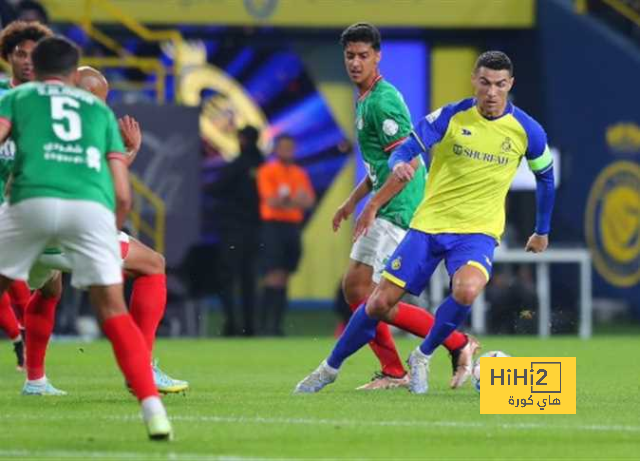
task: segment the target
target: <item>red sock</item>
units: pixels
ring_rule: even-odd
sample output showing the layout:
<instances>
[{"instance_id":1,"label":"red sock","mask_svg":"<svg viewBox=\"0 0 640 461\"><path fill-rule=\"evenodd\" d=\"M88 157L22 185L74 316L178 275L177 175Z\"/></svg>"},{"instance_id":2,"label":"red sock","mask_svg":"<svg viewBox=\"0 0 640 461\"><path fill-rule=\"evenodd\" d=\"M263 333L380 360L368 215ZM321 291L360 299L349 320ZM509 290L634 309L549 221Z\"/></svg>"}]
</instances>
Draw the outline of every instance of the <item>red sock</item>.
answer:
<instances>
[{"instance_id":1,"label":"red sock","mask_svg":"<svg viewBox=\"0 0 640 461\"><path fill-rule=\"evenodd\" d=\"M166 280L166 274L155 274L137 277L133 283L133 289L130 302L130 313L134 321L141 331L148 346L150 353L152 352L157 329L165 313L167 295Z\"/></svg>"},{"instance_id":2,"label":"red sock","mask_svg":"<svg viewBox=\"0 0 640 461\"><path fill-rule=\"evenodd\" d=\"M107 319L103 322L102 329L110 341L118 364L127 382L131 387L139 401L152 396L158 396L151 369L151 356L146 346L144 338L129 314L121 314Z\"/></svg>"},{"instance_id":3,"label":"red sock","mask_svg":"<svg viewBox=\"0 0 640 461\"><path fill-rule=\"evenodd\" d=\"M31 296L31 292L26 282L22 281L14 281L10 286L8 292L19 323L24 325L24 316L27 305L29 303Z\"/></svg>"},{"instance_id":4,"label":"red sock","mask_svg":"<svg viewBox=\"0 0 640 461\"><path fill-rule=\"evenodd\" d=\"M380 322L376 330L376 336L369 344L374 353L377 357L381 365L384 374L394 377L400 377L405 376L406 372L397 351L393 337L387 323ZM350 305L351 310L354 311L361 303Z\"/></svg>"},{"instance_id":5,"label":"red sock","mask_svg":"<svg viewBox=\"0 0 640 461\"><path fill-rule=\"evenodd\" d=\"M398 312L392 324L415 335L423 338L427 336L432 329L435 319L431 313L421 308L401 301L398 305ZM444 341L443 345L450 351L456 350L464 346L467 342L467 336L456 330Z\"/></svg>"},{"instance_id":6,"label":"red sock","mask_svg":"<svg viewBox=\"0 0 640 461\"><path fill-rule=\"evenodd\" d=\"M27 379L32 380L40 379L45 376L45 359L47 347L54 328L56 307L59 301L59 297L45 298L39 290L36 290L30 300L25 312L26 350L26 359Z\"/></svg>"},{"instance_id":7,"label":"red sock","mask_svg":"<svg viewBox=\"0 0 640 461\"><path fill-rule=\"evenodd\" d=\"M4 293L0 298L0 329L4 331L10 340L13 340L20 337L20 333L19 324L11 304L8 293Z\"/></svg>"}]
</instances>

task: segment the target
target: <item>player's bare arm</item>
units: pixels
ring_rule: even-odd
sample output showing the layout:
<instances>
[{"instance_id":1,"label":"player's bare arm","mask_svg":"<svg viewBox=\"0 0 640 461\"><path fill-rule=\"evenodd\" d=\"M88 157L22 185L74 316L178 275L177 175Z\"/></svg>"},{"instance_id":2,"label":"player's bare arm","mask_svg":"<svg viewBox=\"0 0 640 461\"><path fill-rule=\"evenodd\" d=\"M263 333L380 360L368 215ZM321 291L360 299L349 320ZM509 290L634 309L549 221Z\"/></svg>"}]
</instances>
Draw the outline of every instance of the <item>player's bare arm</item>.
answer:
<instances>
[{"instance_id":1,"label":"player's bare arm","mask_svg":"<svg viewBox=\"0 0 640 461\"><path fill-rule=\"evenodd\" d=\"M334 215L332 222L334 232L337 232L340 227L341 223L352 215L358 203L369 194L373 186L369 177L364 177L338 209Z\"/></svg>"},{"instance_id":2,"label":"player's bare arm","mask_svg":"<svg viewBox=\"0 0 640 461\"><path fill-rule=\"evenodd\" d=\"M405 162L399 162L394 166L393 171L393 175L400 181L405 183L410 181L414 178L415 170L411 163Z\"/></svg>"},{"instance_id":3,"label":"player's bare arm","mask_svg":"<svg viewBox=\"0 0 640 461\"><path fill-rule=\"evenodd\" d=\"M387 179L383 185L371 198L356 221L356 225L354 233L354 241L358 239L361 235L364 235L373 223L377 215L379 209L381 208L400 192L404 189L408 181L401 180L395 175L389 175ZM408 164L415 171L417 170L420 161L417 156Z\"/></svg>"},{"instance_id":4,"label":"player's bare arm","mask_svg":"<svg viewBox=\"0 0 640 461\"><path fill-rule=\"evenodd\" d=\"M525 247L525 251L535 253L540 253L544 252L547 248L549 243L548 235L539 235L534 232L529 238Z\"/></svg>"},{"instance_id":5,"label":"player's bare arm","mask_svg":"<svg viewBox=\"0 0 640 461\"><path fill-rule=\"evenodd\" d=\"M142 140L142 132L136 119L128 115L126 115L119 119L118 123L123 140L127 149L127 165L129 166L132 164L140 149Z\"/></svg>"},{"instance_id":6,"label":"player's bare arm","mask_svg":"<svg viewBox=\"0 0 640 461\"><path fill-rule=\"evenodd\" d=\"M116 224L118 229L121 229L126 219L131 207L131 195L128 177L128 166L122 157L118 156L109 160L109 166L113 179L116 202Z\"/></svg>"},{"instance_id":7,"label":"player's bare arm","mask_svg":"<svg viewBox=\"0 0 640 461\"><path fill-rule=\"evenodd\" d=\"M6 121L8 123L0 123L0 144L4 143L8 138L10 136L11 130L11 124Z\"/></svg>"}]
</instances>

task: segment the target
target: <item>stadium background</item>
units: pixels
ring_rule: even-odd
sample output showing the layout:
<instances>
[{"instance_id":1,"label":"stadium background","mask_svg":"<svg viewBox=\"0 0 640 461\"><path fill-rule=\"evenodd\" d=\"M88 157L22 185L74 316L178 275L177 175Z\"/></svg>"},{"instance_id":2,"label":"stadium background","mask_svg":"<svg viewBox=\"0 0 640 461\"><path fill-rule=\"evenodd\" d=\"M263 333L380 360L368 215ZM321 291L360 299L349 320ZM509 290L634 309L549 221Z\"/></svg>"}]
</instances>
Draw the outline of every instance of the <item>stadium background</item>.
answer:
<instances>
[{"instance_id":1,"label":"stadium background","mask_svg":"<svg viewBox=\"0 0 640 461\"><path fill-rule=\"evenodd\" d=\"M136 202L130 223L131 232L166 255L171 274L169 310L163 333L196 333L199 314L213 313L212 320L199 331L216 335L215 219L206 189L222 166L236 155L235 127L250 123L263 129L262 146L267 153L274 136L287 131L299 139L298 160L308 171L321 200L305 222L303 262L291 285L292 311L289 333L303 333L319 311L323 328L335 320L330 312L342 272L346 268L351 240L350 228L333 235L328 227L332 214L364 172L357 155L340 148L344 139L353 142L354 93L345 73L337 37L344 26L365 18L379 26L383 35L382 74L403 92L414 120L445 103L470 95L469 74L479 51L499 48L511 56L516 68L513 101L538 119L548 132L551 145L559 154L560 183L553 224L552 249L588 248L593 261L593 295L597 318L638 322L640 312L640 121L637 107L640 63L637 2L616 0L598 1L473 0L392 2L365 0L340 2L305 0L152 1L148 0L42 0L55 28L84 47L85 62L102 69L114 86L109 100L118 113L138 116L144 131L144 145L132 171ZM576 265L552 265L549 291L552 308L552 330L577 332L579 281ZM519 249L534 224L535 200L530 177L508 199L509 232L505 243ZM83 312L81 297L76 293L65 298L65 305L74 304L66 327L72 332L74 315Z\"/></svg>"},{"instance_id":2,"label":"stadium background","mask_svg":"<svg viewBox=\"0 0 640 461\"><path fill-rule=\"evenodd\" d=\"M0 343L0 459L152 459L156 460L303 459L638 459L640 427L638 346L640 303L640 9L637 0L42 0L53 27L82 45L86 63L103 69L113 86L110 102L119 114L129 113L141 120L145 142L131 174L136 201L129 224L130 231L167 256L169 267L169 304L161 335L204 335L208 338L159 339L153 353L167 372L191 383L188 393L163 397L177 435L174 444L147 443L139 417L105 340L87 342L75 334L100 335L82 293L66 290L47 357L47 377L70 395L39 399L20 396L25 376L16 372L9 342ZM498 272L487 292L490 318L501 304L511 328L497 329L493 322L479 338L485 351L502 350L516 357L577 357L576 415L479 415L479 394L469 385L454 391L448 388L452 369L448 355L440 350L432 361L429 395L416 397L401 389L369 393L354 390L380 368L369 350L355 355L344 365L339 381L316 396L292 395L292 388L331 350L337 317L331 309L351 245L351 228L332 234L329 223L333 212L364 172L354 153L345 152L343 140L354 141L354 92L345 72L338 37L343 27L364 19L380 26L383 37L382 73L404 93L414 120L445 103L470 95L469 75L478 52L495 48L508 52L515 64L514 102L538 119L548 132L560 172L549 258L586 249L593 286L586 291L594 309L594 336L588 340L578 314L586 305L580 297L585 280L575 264L550 264L550 278L540 266L524 265L529 271L498 263ZM290 289L293 300L285 338L217 339L221 324L216 289L216 214L207 187L236 152L233 129L249 122L264 129L263 148L268 152L273 135L292 131L299 143L298 160L310 173L321 198L305 223L305 257ZM531 175L524 173L508 199L509 251L520 249L533 226L535 201ZM416 346L416 337L396 337L402 358ZM550 322L552 338L502 334L535 333ZM20 0L0 0L2 24L11 19L7 7ZM534 307L546 299L551 305L549 320ZM495 296L529 290L537 298Z\"/></svg>"}]
</instances>

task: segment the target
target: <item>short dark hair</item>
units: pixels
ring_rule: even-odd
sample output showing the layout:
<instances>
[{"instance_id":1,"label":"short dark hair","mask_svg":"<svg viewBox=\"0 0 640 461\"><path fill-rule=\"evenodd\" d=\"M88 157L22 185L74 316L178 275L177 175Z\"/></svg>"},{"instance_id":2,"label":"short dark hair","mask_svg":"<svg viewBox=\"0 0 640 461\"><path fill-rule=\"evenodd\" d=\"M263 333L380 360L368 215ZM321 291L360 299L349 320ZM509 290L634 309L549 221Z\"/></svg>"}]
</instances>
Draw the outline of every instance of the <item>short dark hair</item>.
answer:
<instances>
[{"instance_id":1,"label":"short dark hair","mask_svg":"<svg viewBox=\"0 0 640 461\"><path fill-rule=\"evenodd\" d=\"M513 64L509 57L504 52L492 50L493 51L487 51L483 53L477 58L474 69L474 73L478 71L481 66L492 70L508 70L510 75L513 76Z\"/></svg>"},{"instance_id":2,"label":"short dark hair","mask_svg":"<svg viewBox=\"0 0 640 461\"><path fill-rule=\"evenodd\" d=\"M340 43L344 49L349 43L360 42L371 44L372 48L378 51L380 50L381 42L381 35L378 29L373 24L361 22L352 25L346 28L342 33L340 39Z\"/></svg>"},{"instance_id":3,"label":"short dark hair","mask_svg":"<svg viewBox=\"0 0 640 461\"><path fill-rule=\"evenodd\" d=\"M244 138L249 143L253 145L257 144L258 140L259 140L260 134L259 130L255 127L251 125L247 125L238 131L238 136Z\"/></svg>"},{"instance_id":4,"label":"short dark hair","mask_svg":"<svg viewBox=\"0 0 640 461\"><path fill-rule=\"evenodd\" d=\"M32 58L35 73L38 77L61 76L65 76L70 74L77 69L80 56L79 48L73 43L64 37L55 36L45 38L39 41L33 51Z\"/></svg>"},{"instance_id":5,"label":"short dark hair","mask_svg":"<svg viewBox=\"0 0 640 461\"><path fill-rule=\"evenodd\" d=\"M14 21L5 28L0 35L0 57L7 62L9 56L20 43L29 40L36 42L46 37L50 37L54 35L51 29L44 25L36 22Z\"/></svg>"}]
</instances>

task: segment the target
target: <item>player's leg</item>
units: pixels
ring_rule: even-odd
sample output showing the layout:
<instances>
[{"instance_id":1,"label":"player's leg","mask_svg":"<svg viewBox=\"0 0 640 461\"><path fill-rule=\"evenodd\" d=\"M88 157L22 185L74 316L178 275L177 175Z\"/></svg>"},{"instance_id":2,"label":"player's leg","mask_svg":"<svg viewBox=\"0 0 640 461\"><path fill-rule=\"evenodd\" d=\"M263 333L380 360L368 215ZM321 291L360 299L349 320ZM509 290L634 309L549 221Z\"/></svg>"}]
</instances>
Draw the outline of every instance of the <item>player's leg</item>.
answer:
<instances>
[{"instance_id":1,"label":"player's leg","mask_svg":"<svg viewBox=\"0 0 640 461\"><path fill-rule=\"evenodd\" d=\"M134 238L129 238L128 251L123 257L124 261L123 266L127 276L133 278L133 288L130 301L129 310L131 315L143 334L150 352L152 353L157 329L165 313L167 292L165 266L165 260L163 256Z\"/></svg>"},{"instance_id":2,"label":"player's leg","mask_svg":"<svg viewBox=\"0 0 640 461\"><path fill-rule=\"evenodd\" d=\"M126 309L122 284L121 254L116 236L114 215L101 205L86 201L66 201L60 200L57 204L61 212L57 237L73 263L71 284L77 288L89 287L90 300L96 312L105 334L111 343L117 363L129 385L141 404L143 417L150 439L167 440L172 436L171 426L155 385L151 365L151 356L143 335Z\"/></svg>"},{"instance_id":3,"label":"player's leg","mask_svg":"<svg viewBox=\"0 0 640 461\"><path fill-rule=\"evenodd\" d=\"M261 258L262 290L260 304L260 333L266 335L277 335L276 327L279 314L286 299L286 289L288 278L286 255L287 236L283 232L283 223L271 222L267 221L262 224L263 253Z\"/></svg>"},{"instance_id":4,"label":"player's leg","mask_svg":"<svg viewBox=\"0 0 640 461\"><path fill-rule=\"evenodd\" d=\"M3 254L0 260L0 273L2 277L0 284L0 296L4 294L14 280L27 280L30 269L47 244L52 232L52 227L51 210L49 206L40 199L29 199L6 208L0 215L0 246L3 250Z\"/></svg>"},{"instance_id":5,"label":"player's leg","mask_svg":"<svg viewBox=\"0 0 640 461\"><path fill-rule=\"evenodd\" d=\"M473 338L469 338L464 334L455 330L445 341L444 345L448 348L452 358L453 368L453 374L451 385L455 388L460 386L468 376L465 371L471 365L473 356L479 346L478 342ZM397 308L393 310L394 314L393 319L388 318L390 324L423 338L428 334L434 323L434 315L425 309L405 302L399 302ZM387 261L390 260L395 250L405 236L406 231L388 221L380 219L376 221L376 226L381 232L382 238L379 239L374 268L373 281L378 283ZM383 380L372 381L368 386L376 388L377 385L384 384ZM404 380L408 386L408 375Z\"/></svg>"},{"instance_id":6,"label":"player's leg","mask_svg":"<svg viewBox=\"0 0 640 461\"><path fill-rule=\"evenodd\" d=\"M31 296L31 292L27 284L23 281L16 280L11 285L8 291L11 301L11 303L15 311L18 322L22 325L24 325L24 313Z\"/></svg>"},{"instance_id":7,"label":"player's leg","mask_svg":"<svg viewBox=\"0 0 640 461\"><path fill-rule=\"evenodd\" d=\"M392 270L389 263L384 273L384 278L367 301L354 312L345 330L330 355L317 369L298 384L295 393L310 393L317 392L337 378L338 370L346 359L374 338L379 322L393 317L398 302L407 289L414 294L422 291L439 260L431 256L428 235L415 231L409 231L394 253L391 261L403 261L403 264L394 264ZM393 275L387 272L393 270Z\"/></svg>"},{"instance_id":8,"label":"player's leg","mask_svg":"<svg viewBox=\"0 0 640 461\"><path fill-rule=\"evenodd\" d=\"M434 237L445 250L445 259L448 272L452 275L452 292L439 307L436 313L434 326L423 342L412 354L413 361L412 370L416 369L418 376L412 382L411 391L417 393L426 393L428 389L428 363L435 349L456 329L463 323L468 316L472 304L485 287L490 277L493 254L496 243L491 237L477 234L468 235L438 235Z\"/></svg>"},{"instance_id":9,"label":"player's leg","mask_svg":"<svg viewBox=\"0 0 640 461\"><path fill-rule=\"evenodd\" d=\"M389 251L389 255L383 255L385 248L384 240L390 238L385 230L384 221L378 218L369 231L355 242L352 248L349 265L343 279L343 290L345 299L353 312L371 295L380 277L380 273L384 265L383 261L392 253L396 245ZM376 375L372 381L359 388L365 390L398 387L406 384L406 371L399 356L390 329L386 323L380 323L377 328L376 335L369 345L381 364L382 375Z\"/></svg>"},{"instance_id":10,"label":"player's leg","mask_svg":"<svg viewBox=\"0 0 640 461\"><path fill-rule=\"evenodd\" d=\"M134 321L142 333L144 337L150 353L152 356L157 329L165 313L167 296L165 259L161 254L153 250L139 241L120 232L121 254L124 260L124 270L127 275L134 278L132 292L129 307L129 311ZM162 393L175 393L185 391L189 386L188 382L171 378L159 368L156 360L152 364L154 375L154 380L158 389Z\"/></svg>"},{"instance_id":11,"label":"player's leg","mask_svg":"<svg viewBox=\"0 0 640 461\"><path fill-rule=\"evenodd\" d=\"M26 346L26 361L27 379L23 388L23 395L39 395L43 389L47 389L49 395L62 395L66 393L55 388L49 383L45 370L45 362L48 345L54 328L56 307L62 294L62 278L60 272L43 267L38 267L40 263L38 261L31 270L29 280L35 282L39 288L35 290L27 306L25 314ZM47 277L46 282L38 283L39 274L43 274Z\"/></svg>"},{"instance_id":12,"label":"player's leg","mask_svg":"<svg viewBox=\"0 0 640 461\"><path fill-rule=\"evenodd\" d=\"M24 344L22 335L20 329L20 325L12 308L10 298L8 293L4 293L0 298L0 329L4 332L11 342L16 356L16 369L21 372L24 368Z\"/></svg>"},{"instance_id":13,"label":"player's leg","mask_svg":"<svg viewBox=\"0 0 640 461\"><path fill-rule=\"evenodd\" d=\"M244 329L243 332L245 336L253 336L255 333L255 318L257 279L257 271L256 262L258 257L259 247L259 239L254 229L244 229L242 233L243 243L240 247L242 263L239 268L240 287Z\"/></svg>"}]
</instances>

